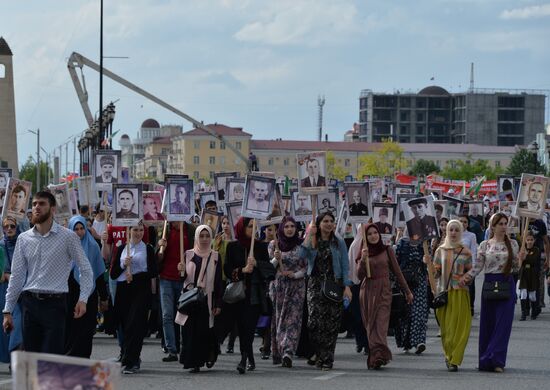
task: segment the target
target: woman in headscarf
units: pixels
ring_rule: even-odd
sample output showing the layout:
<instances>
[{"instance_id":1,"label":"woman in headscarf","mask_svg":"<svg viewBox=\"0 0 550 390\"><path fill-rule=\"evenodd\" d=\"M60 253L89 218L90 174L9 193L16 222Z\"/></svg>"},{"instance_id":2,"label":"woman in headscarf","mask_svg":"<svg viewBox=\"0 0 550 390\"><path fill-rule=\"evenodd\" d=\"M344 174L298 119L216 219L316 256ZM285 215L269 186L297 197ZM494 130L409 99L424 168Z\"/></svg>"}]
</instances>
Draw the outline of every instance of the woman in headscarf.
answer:
<instances>
[{"instance_id":1,"label":"woman in headscarf","mask_svg":"<svg viewBox=\"0 0 550 390\"><path fill-rule=\"evenodd\" d=\"M343 296L351 301L352 295L350 288L348 256L347 247L343 240L334 234L335 225L333 213L328 212L319 214L315 222L311 224L304 245L308 262L308 271L309 279L307 289L308 315L308 325L310 342L316 352L308 361L309 365L314 365L323 370L331 370L333 366L335 348L342 315L343 304L326 298L323 294L322 287L324 281L329 280L334 282L343 292ZM316 245L311 241L315 237Z\"/></svg>"},{"instance_id":2,"label":"woman in headscarf","mask_svg":"<svg viewBox=\"0 0 550 390\"><path fill-rule=\"evenodd\" d=\"M357 276L361 280L360 301L363 322L366 328L369 347L369 353L367 364L369 369L378 369L388 364L393 358L387 344L387 336L391 312L392 296L392 291L390 283L390 271L395 275L408 304L413 303L413 296L403 276L396 259L393 249L383 244L379 230L375 224L369 224L364 227L367 247L363 248L363 233L360 229L350 249L350 253L356 261ZM367 278L366 260L368 256L371 276Z\"/></svg>"},{"instance_id":3,"label":"woman in headscarf","mask_svg":"<svg viewBox=\"0 0 550 390\"><path fill-rule=\"evenodd\" d=\"M65 353L70 356L90 358L92 350L92 343L97 321L98 303L98 295L99 293L102 309L106 308L108 304L108 296L107 289L104 277L105 269L104 261L100 253L100 249L87 226L87 222L85 218L79 215L72 217L69 221L68 228L76 233L80 239L84 252L90 263L94 277L94 289L87 302L86 312L84 316L78 319L73 318L72 310L67 310L65 342ZM68 308L73 308L77 301L80 293L80 271L76 263L73 268L73 272L69 276L69 289L67 302Z\"/></svg>"},{"instance_id":4,"label":"woman in headscarf","mask_svg":"<svg viewBox=\"0 0 550 390\"><path fill-rule=\"evenodd\" d=\"M239 373L244 374L248 368L249 372L256 368L253 353L253 341L255 328L260 314L268 311L267 290L267 283L275 276L275 270L270 262L266 243L257 241L253 237L253 219L240 217L235 227L236 235L236 241L229 243L227 247L226 258L224 266L224 272L229 281L244 281L246 294L245 299L227 306L231 316L237 322L241 356L241 362L236 366ZM252 244L254 249L253 256L248 256ZM227 322L233 325L233 320Z\"/></svg>"},{"instance_id":5,"label":"woman in headscarf","mask_svg":"<svg viewBox=\"0 0 550 390\"><path fill-rule=\"evenodd\" d=\"M111 278L117 281L115 306L114 306L115 314L123 330L123 335L121 364L123 367L122 374L134 374L140 371L140 356L144 338L148 329L148 315L152 299L152 280L158 276L157 258L153 246L143 243L144 229L143 221L141 221L136 225L131 227L128 241L120 247L112 264L110 272Z\"/></svg>"},{"instance_id":6,"label":"woman in headscarf","mask_svg":"<svg viewBox=\"0 0 550 390\"><path fill-rule=\"evenodd\" d=\"M4 308L5 303L5 296L11 274L11 267L13 255L17 239L21 231L16 220L12 217L5 217L2 224L3 230L3 238L0 242L0 258L4 259L2 268L3 274L0 280L0 302ZM0 336L0 362L6 363L10 363L10 353L20 347L22 343L22 329L20 305L17 303L12 314L14 324L14 328L8 335L2 330Z\"/></svg>"},{"instance_id":7,"label":"woman in headscarf","mask_svg":"<svg viewBox=\"0 0 550 390\"><path fill-rule=\"evenodd\" d=\"M218 252L211 250L212 238L212 229L207 225L200 225L195 232L194 248L185 252L185 265L184 288L192 288L196 286L202 288L207 298L207 305L199 307L188 316L177 312L176 323L183 326L182 346L180 357L180 363L192 373L198 373L205 364L209 369L213 366L217 358L218 350L218 344L214 329L214 317L220 314L222 291L221 264ZM178 269L183 271L183 263L178 263Z\"/></svg>"},{"instance_id":8,"label":"woman in headscarf","mask_svg":"<svg viewBox=\"0 0 550 390\"><path fill-rule=\"evenodd\" d=\"M472 255L469 249L462 244L462 237L463 227L461 222L457 220L450 220L446 227L445 241L436 250L433 260L437 282L437 293L448 291L448 301L446 305L436 309L437 320L440 326L441 338L446 364L449 371L456 372L463 359L464 353L469 337L471 326L470 300L468 287L462 281L463 276L472 268ZM425 262L431 261L430 256L426 254Z\"/></svg>"},{"instance_id":9,"label":"woman in headscarf","mask_svg":"<svg viewBox=\"0 0 550 390\"><path fill-rule=\"evenodd\" d=\"M307 263L295 220L291 217L285 217L278 228L277 239L270 242L268 250L273 264L277 269L276 280L270 284L270 294L273 304L273 314L271 328L273 364L278 364L282 363L283 367L292 367L292 361L298 345L302 321L302 313L306 290L304 280Z\"/></svg>"}]
</instances>

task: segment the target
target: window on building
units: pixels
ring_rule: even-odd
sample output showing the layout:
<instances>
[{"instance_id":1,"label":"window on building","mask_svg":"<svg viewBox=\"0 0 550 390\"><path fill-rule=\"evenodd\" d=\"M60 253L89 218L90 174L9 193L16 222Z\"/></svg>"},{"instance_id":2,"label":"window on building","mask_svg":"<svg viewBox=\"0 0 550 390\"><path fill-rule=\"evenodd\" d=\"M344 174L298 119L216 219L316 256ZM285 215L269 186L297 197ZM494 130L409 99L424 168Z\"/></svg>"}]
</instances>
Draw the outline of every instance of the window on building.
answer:
<instances>
[{"instance_id":1,"label":"window on building","mask_svg":"<svg viewBox=\"0 0 550 390\"><path fill-rule=\"evenodd\" d=\"M196 149L200 149L200 141L193 141L193 148Z\"/></svg>"},{"instance_id":2,"label":"window on building","mask_svg":"<svg viewBox=\"0 0 550 390\"><path fill-rule=\"evenodd\" d=\"M211 165L215 165L215 156L210 156L209 159L209 164Z\"/></svg>"},{"instance_id":3,"label":"window on building","mask_svg":"<svg viewBox=\"0 0 550 390\"><path fill-rule=\"evenodd\" d=\"M400 111L400 121L402 122L406 122L410 121L410 111Z\"/></svg>"},{"instance_id":4,"label":"window on building","mask_svg":"<svg viewBox=\"0 0 550 390\"><path fill-rule=\"evenodd\" d=\"M344 161L344 165L345 167L349 167L351 166L351 162L350 159L345 159Z\"/></svg>"},{"instance_id":5,"label":"window on building","mask_svg":"<svg viewBox=\"0 0 550 390\"><path fill-rule=\"evenodd\" d=\"M242 146L242 143L240 141L236 141L235 145L236 149L241 150Z\"/></svg>"},{"instance_id":6,"label":"window on building","mask_svg":"<svg viewBox=\"0 0 550 390\"><path fill-rule=\"evenodd\" d=\"M403 96L399 98L399 102L401 107L405 107L407 108L411 106L411 98L409 97L403 97Z\"/></svg>"},{"instance_id":7,"label":"window on building","mask_svg":"<svg viewBox=\"0 0 550 390\"><path fill-rule=\"evenodd\" d=\"M408 125L400 125L400 134L405 135L411 134L410 133L410 129Z\"/></svg>"},{"instance_id":8,"label":"window on building","mask_svg":"<svg viewBox=\"0 0 550 390\"><path fill-rule=\"evenodd\" d=\"M193 175L194 179L199 179L199 171L194 171Z\"/></svg>"},{"instance_id":9,"label":"window on building","mask_svg":"<svg viewBox=\"0 0 550 390\"><path fill-rule=\"evenodd\" d=\"M501 162L497 160L495 161L494 162L495 168L499 168L501 166Z\"/></svg>"},{"instance_id":10,"label":"window on building","mask_svg":"<svg viewBox=\"0 0 550 390\"><path fill-rule=\"evenodd\" d=\"M524 97L520 96L514 96L516 97L508 96L499 96L498 99L498 107L501 108L523 108L524 106Z\"/></svg>"},{"instance_id":11,"label":"window on building","mask_svg":"<svg viewBox=\"0 0 550 390\"><path fill-rule=\"evenodd\" d=\"M419 135L424 135L425 133L425 126L423 125L417 125L416 130L416 134Z\"/></svg>"},{"instance_id":12,"label":"window on building","mask_svg":"<svg viewBox=\"0 0 550 390\"><path fill-rule=\"evenodd\" d=\"M0 79L6 77L5 74L5 66L2 64L0 64Z\"/></svg>"},{"instance_id":13,"label":"window on building","mask_svg":"<svg viewBox=\"0 0 550 390\"><path fill-rule=\"evenodd\" d=\"M225 156L221 156L219 157L220 165L224 166L225 164Z\"/></svg>"},{"instance_id":14,"label":"window on building","mask_svg":"<svg viewBox=\"0 0 550 390\"><path fill-rule=\"evenodd\" d=\"M200 163L200 159L199 156L194 156L193 159L193 164L198 165Z\"/></svg>"},{"instance_id":15,"label":"window on building","mask_svg":"<svg viewBox=\"0 0 550 390\"><path fill-rule=\"evenodd\" d=\"M216 141L210 141L210 149L215 149L216 147Z\"/></svg>"},{"instance_id":16,"label":"window on building","mask_svg":"<svg viewBox=\"0 0 550 390\"><path fill-rule=\"evenodd\" d=\"M284 166L288 166L289 164L289 158L285 158L283 161Z\"/></svg>"},{"instance_id":17,"label":"window on building","mask_svg":"<svg viewBox=\"0 0 550 390\"><path fill-rule=\"evenodd\" d=\"M425 117L424 112L416 112L416 121L419 122L423 122L425 121Z\"/></svg>"},{"instance_id":18,"label":"window on building","mask_svg":"<svg viewBox=\"0 0 550 390\"><path fill-rule=\"evenodd\" d=\"M221 141L220 142L220 149L225 149L226 147L225 142Z\"/></svg>"},{"instance_id":19,"label":"window on building","mask_svg":"<svg viewBox=\"0 0 550 390\"><path fill-rule=\"evenodd\" d=\"M274 162L274 159L273 158L269 158L268 160L268 164L269 166L273 166Z\"/></svg>"},{"instance_id":20,"label":"window on building","mask_svg":"<svg viewBox=\"0 0 550 390\"><path fill-rule=\"evenodd\" d=\"M209 177L210 179L214 179L215 177L215 172L213 171L209 171Z\"/></svg>"},{"instance_id":21,"label":"window on building","mask_svg":"<svg viewBox=\"0 0 550 390\"><path fill-rule=\"evenodd\" d=\"M416 100L416 107L419 108L425 108L427 105L426 100L425 98L421 98L417 97Z\"/></svg>"}]
</instances>

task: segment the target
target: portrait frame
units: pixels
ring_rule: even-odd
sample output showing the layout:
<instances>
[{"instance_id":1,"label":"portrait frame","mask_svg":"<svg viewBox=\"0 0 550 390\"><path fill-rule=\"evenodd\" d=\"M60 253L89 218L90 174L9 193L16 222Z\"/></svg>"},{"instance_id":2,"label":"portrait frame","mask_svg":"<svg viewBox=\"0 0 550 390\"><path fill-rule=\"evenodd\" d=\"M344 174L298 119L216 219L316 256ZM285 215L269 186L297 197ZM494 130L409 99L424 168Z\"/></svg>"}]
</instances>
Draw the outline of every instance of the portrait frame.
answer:
<instances>
[{"instance_id":1,"label":"portrait frame","mask_svg":"<svg viewBox=\"0 0 550 390\"><path fill-rule=\"evenodd\" d=\"M206 225L210 227L214 236L217 234L219 229L222 215L218 212L205 209L202 209L200 220L201 225Z\"/></svg>"},{"instance_id":2,"label":"portrait frame","mask_svg":"<svg viewBox=\"0 0 550 390\"><path fill-rule=\"evenodd\" d=\"M252 218L259 220L266 220L273 208L273 206L276 182L275 177L268 177L256 175L247 175L245 185L245 196L243 202L242 216ZM257 184L260 184L262 188L264 185L266 190L260 189L258 191L266 192L263 199L255 199L254 191L257 189Z\"/></svg>"},{"instance_id":3,"label":"portrait frame","mask_svg":"<svg viewBox=\"0 0 550 390\"><path fill-rule=\"evenodd\" d=\"M404 213L408 235L412 241L424 241L440 237L439 226L435 216L434 201L433 196L418 197L401 202L401 208ZM419 207L421 205L425 212L424 217L419 218L414 212L413 207Z\"/></svg>"},{"instance_id":4,"label":"portrait frame","mask_svg":"<svg viewBox=\"0 0 550 390\"><path fill-rule=\"evenodd\" d=\"M9 179L13 176L13 172L12 168L0 168L0 190L3 189L5 190L7 187Z\"/></svg>"},{"instance_id":5,"label":"portrait frame","mask_svg":"<svg viewBox=\"0 0 550 390\"><path fill-rule=\"evenodd\" d=\"M218 207L226 202L226 198L225 196L227 188L227 180L234 178L238 178L240 174L236 172L224 172L214 173L214 180L216 191L216 200Z\"/></svg>"},{"instance_id":6,"label":"portrait frame","mask_svg":"<svg viewBox=\"0 0 550 390\"><path fill-rule=\"evenodd\" d=\"M236 202L244 200L245 190L245 177L236 177L232 178L226 179L226 192L225 190L226 198L226 202ZM241 193L241 199L236 195L236 189L243 190L241 191L237 191Z\"/></svg>"},{"instance_id":7,"label":"portrait frame","mask_svg":"<svg viewBox=\"0 0 550 390\"><path fill-rule=\"evenodd\" d=\"M468 207L468 216L473 219L480 223L481 227L483 228L485 227L484 208L483 201L468 201L466 203Z\"/></svg>"},{"instance_id":8,"label":"portrait frame","mask_svg":"<svg viewBox=\"0 0 550 390\"><path fill-rule=\"evenodd\" d=\"M447 213L448 201L446 200L434 200L434 209L437 222L439 223L442 217L448 218L448 211ZM442 214L438 215L438 209L441 208L441 213Z\"/></svg>"},{"instance_id":9,"label":"portrait frame","mask_svg":"<svg viewBox=\"0 0 550 390\"><path fill-rule=\"evenodd\" d=\"M462 213L464 209L464 205L465 201L461 199L444 195L443 196L443 200L447 200L447 217L449 220L454 219L458 219L458 218Z\"/></svg>"},{"instance_id":10,"label":"portrait frame","mask_svg":"<svg viewBox=\"0 0 550 390\"><path fill-rule=\"evenodd\" d=\"M231 226L232 239L235 240L236 236L235 226L241 216L242 212L242 201L236 201L234 202L226 202L225 206L226 208L226 214L228 218L229 222Z\"/></svg>"},{"instance_id":11,"label":"portrait frame","mask_svg":"<svg viewBox=\"0 0 550 390\"><path fill-rule=\"evenodd\" d=\"M76 178L76 184L78 191L78 200L80 205L86 205L91 207L99 202L98 195L97 197L97 192L94 188L92 178L91 176L87 176L81 177Z\"/></svg>"},{"instance_id":12,"label":"portrait frame","mask_svg":"<svg viewBox=\"0 0 550 390\"><path fill-rule=\"evenodd\" d=\"M393 236L395 229L395 220L397 208L397 203L390 203L376 202L372 204L372 216L373 222L379 229L381 235L388 235ZM384 208L387 212L387 218L386 222L381 222L380 213L384 214Z\"/></svg>"},{"instance_id":13,"label":"portrait frame","mask_svg":"<svg viewBox=\"0 0 550 390\"><path fill-rule=\"evenodd\" d=\"M271 213L269 214L265 220L260 220L257 225L260 227L275 224L280 224L284 217L284 204L279 185L275 185L275 191Z\"/></svg>"},{"instance_id":14,"label":"portrait frame","mask_svg":"<svg viewBox=\"0 0 550 390\"><path fill-rule=\"evenodd\" d=\"M102 191L110 191L113 184L117 184L121 178L122 169L121 164L121 150L102 149L94 151L93 158L94 163L93 170L93 174L95 189ZM103 171L102 166L102 162L112 162L114 165L112 169L111 180L110 182L105 182L102 173Z\"/></svg>"},{"instance_id":15,"label":"portrait frame","mask_svg":"<svg viewBox=\"0 0 550 390\"><path fill-rule=\"evenodd\" d=\"M322 151L317 152L303 153L297 153L296 156L297 161L298 189L300 193L309 195L322 194L328 192L328 183L326 161L326 152ZM317 183L313 183L308 173L308 166L310 163L313 169L316 161L318 170Z\"/></svg>"},{"instance_id":16,"label":"portrait frame","mask_svg":"<svg viewBox=\"0 0 550 390\"><path fill-rule=\"evenodd\" d=\"M443 190L439 188L430 188L426 187L425 192L426 190L426 195L432 195L434 198L434 200L443 200Z\"/></svg>"},{"instance_id":17,"label":"portrait frame","mask_svg":"<svg viewBox=\"0 0 550 390\"><path fill-rule=\"evenodd\" d=\"M537 219L541 219L545 211L549 178L545 176L523 173L521 177L516 206L516 216Z\"/></svg>"},{"instance_id":18,"label":"portrait frame","mask_svg":"<svg viewBox=\"0 0 550 390\"><path fill-rule=\"evenodd\" d=\"M339 209L339 196L338 189L334 188L329 188L328 192L317 196L317 215L322 213L328 211L332 212L335 217L337 217ZM325 198L329 201L329 206L323 206L323 202Z\"/></svg>"},{"instance_id":19,"label":"portrait frame","mask_svg":"<svg viewBox=\"0 0 550 390\"><path fill-rule=\"evenodd\" d=\"M340 238L344 239L346 234L346 230L348 222L349 214L349 209L346 202L341 202L339 211L337 216L336 223L335 234L339 236Z\"/></svg>"},{"instance_id":20,"label":"portrait frame","mask_svg":"<svg viewBox=\"0 0 550 390\"><path fill-rule=\"evenodd\" d=\"M292 202L291 213L292 217L294 218L296 222L307 222L312 221L313 216L313 212L312 197L307 194L300 193L296 188L295 190L291 190L291 204ZM305 200L305 205L303 208L299 203L299 197ZM309 204L309 208L307 207Z\"/></svg>"},{"instance_id":21,"label":"portrait frame","mask_svg":"<svg viewBox=\"0 0 550 390\"><path fill-rule=\"evenodd\" d=\"M369 180L369 201L373 203L379 203L383 202L383 198L382 197L384 194L384 187L385 183L383 178L377 178L377 179L373 179Z\"/></svg>"},{"instance_id":22,"label":"portrait frame","mask_svg":"<svg viewBox=\"0 0 550 390\"><path fill-rule=\"evenodd\" d=\"M416 189L415 185L411 184L405 184L395 183L394 185L393 192L397 198L398 195L405 194L416 194Z\"/></svg>"},{"instance_id":23,"label":"portrait frame","mask_svg":"<svg viewBox=\"0 0 550 390\"><path fill-rule=\"evenodd\" d=\"M404 228L406 223L405 219L405 215L402 209L401 208L401 204L403 201L407 201L411 199L417 198L421 195L415 193L415 194L402 193L397 195L396 194L397 212L396 219L395 223L396 227Z\"/></svg>"},{"instance_id":24,"label":"portrait frame","mask_svg":"<svg viewBox=\"0 0 550 390\"><path fill-rule=\"evenodd\" d=\"M113 186L112 226L121 226L130 227L138 225L143 217L143 203L142 184L125 184L115 183ZM126 198L122 199L118 199L125 193L131 193L133 205L125 212L123 208L125 206Z\"/></svg>"},{"instance_id":25,"label":"portrait frame","mask_svg":"<svg viewBox=\"0 0 550 390\"><path fill-rule=\"evenodd\" d=\"M497 191L499 200L506 201L517 201L517 196L515 180L514 176L508 175L497 175Z\"/></svg>"},{"instance_id":26,"label":"portrait frame","mask_svg":"<svg viewBox=\"0 0 550 390\"><path fill-rule=\"evenodd\" d=\"M143 191L143 198L142 202L143 206L143 219L144 225L149 226L158 226L163 224L166 218L162 210L163 200L163 194L159 191ZM149 211L149 205L146 204L150 198L154 203L157 209L156 214L151 214Z\"/></svg>"},{"instance_id":27,"label":"portrait frame","mask_svg":"<svg viewBox=\"0 0 550 390\"><path fill-rule=\"evenodd\" d=\"M369 182L345 182L343 186L345 194L345 203L349 210L348 222L355 223L368 223L368 221L372 215L371 204L369 196L370 196L369 186L370 188ZM355 192L357 192L361 200L358 204L352 200Z\"/></svg>"},{"instance_id":28,"label":"portrait frame","mask_svg":"<svg viewBox=\"0 0 550 390\"><path fill-rule=\"evenodd\" d=\"M510 234L516 234L520 233L520 223L519 219L516 215L515 206L516 208L516 201L499 201L499 211L506 215L508 218L507 232Z\"/></svg>"},{"instance_id":29,"label":"portrait frame","mask_svg":"<svg viewBox=\"0 0 550 390\"><path fill-rule=\"evenodd\" d=\"M48 185L48 188L56 200L56 209L54 215L54 219L57 223L61 224L65 224L73 215L71 201L68 184L66 183L61 183L59 184L54 184ZM64 202L63 203L60 208L60 202Z\"/></svg>"},{"instance_id":30,"label":"portrait frame","mask_svg":"<svg viewBox=\"0 0 550 390\"><path fill-rule=\"evenodd\" d=\"M216 199L216 192L218 191L201 191L203 192L198 192L199 196L199 202L200 208L201 210L205 209L206 205L207 202L212 201L216 202L216 207L218 207L218 205Z\"/></svg>"},{"instance_id":31,"label":"portrait frame","mask_svg":"<svg viewBox=\"0 0 550 390\"><path fill-rule=\"evenodd\" d=\"M165 183L164 207L166 208L166 220L170 222L177 221L188 221L191 217L195 215L195 194L194 192L193 179L177 177L170 177ZM181 202L177 199L176 191L178 187L183 187L186 193L186 198Z\"/></svg>"},{"instance_id":32,"label":"portrait frame","mask_svg":"<svg viewBox=\"0 0 550 390\"><path fill-rule=\"evenodd\" d=\"M29 203L32 187L32 182L17 179L10 177L8 181L4 198L4 203L2 211L2 219L9 216L15 218L18 222L25 219ZM13 191L20 189L15 196ZM24 192L24 196L20 196L21 192Z\"/></svg>"}]
</instances>

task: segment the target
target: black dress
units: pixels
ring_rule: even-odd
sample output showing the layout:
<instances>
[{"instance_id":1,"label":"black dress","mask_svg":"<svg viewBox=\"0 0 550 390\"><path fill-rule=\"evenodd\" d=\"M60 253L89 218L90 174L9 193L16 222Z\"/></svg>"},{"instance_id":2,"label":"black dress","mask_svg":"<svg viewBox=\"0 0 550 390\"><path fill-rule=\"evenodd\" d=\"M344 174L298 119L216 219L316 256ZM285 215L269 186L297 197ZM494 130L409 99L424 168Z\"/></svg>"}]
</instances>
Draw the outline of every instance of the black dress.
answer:
<instances>
[{"instance_id":1,"label":"black dress","mask_svg":"<svg viewBox=\"0 0 550 390\"><path fill-rule=\"evenodd\" d=\"M540 251L536 246L530 249L526 249L527 253L526 257L522 264L519 272L520 276L519 289L525 289L528 291L537 291L539 284L539 279L537 269L538 263L540 260Z\"/></svg>"}]
</instances>

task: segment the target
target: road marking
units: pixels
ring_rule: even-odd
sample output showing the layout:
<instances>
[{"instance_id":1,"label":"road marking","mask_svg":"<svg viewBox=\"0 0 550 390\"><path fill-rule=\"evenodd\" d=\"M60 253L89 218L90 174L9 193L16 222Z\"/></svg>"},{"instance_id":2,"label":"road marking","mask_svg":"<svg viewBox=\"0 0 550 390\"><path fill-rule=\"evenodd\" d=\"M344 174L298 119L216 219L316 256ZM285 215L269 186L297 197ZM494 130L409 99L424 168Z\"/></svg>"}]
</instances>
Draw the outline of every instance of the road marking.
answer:
<instances>
[{"instance_id":1,"label":"road marking","mask_svg":"<svg viewBox=\"0 0 550 390\"><path fill-rule=\"evenodd\" d=\"M312 378L315 380L329 380L334 378L345 374L345 372L338 372L336 371L329 374L324 375L317 377Z\"/></svg>"}]
</instances>

